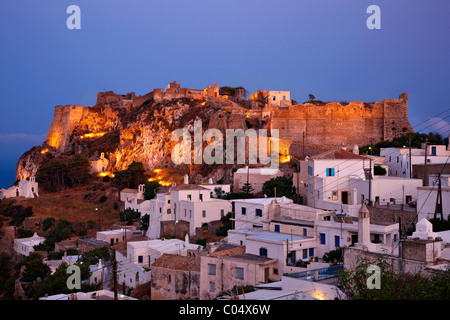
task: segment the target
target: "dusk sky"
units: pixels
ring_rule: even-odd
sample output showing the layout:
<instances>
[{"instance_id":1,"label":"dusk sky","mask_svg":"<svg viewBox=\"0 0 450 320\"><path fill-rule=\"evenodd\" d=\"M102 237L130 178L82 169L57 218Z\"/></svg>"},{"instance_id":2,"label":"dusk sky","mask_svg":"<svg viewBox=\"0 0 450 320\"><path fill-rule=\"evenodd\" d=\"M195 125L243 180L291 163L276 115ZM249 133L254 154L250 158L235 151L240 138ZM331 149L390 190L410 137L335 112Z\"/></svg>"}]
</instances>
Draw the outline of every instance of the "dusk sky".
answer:
<instances>
[{"instance_id":1,"label":"dusk sky","mask_svg":"<svg viewBox=\"0 0 450 320\"><path fill-rule=\"evenodd\" d=\"M97 92L110 90L123 94L134 91L139 96L176 80L184 87L201 89L215 82L220 86L243 86L250 92L258 90L290 90L292 99L305 102L310 92L322 101L379 101L396 98L405 91L409 96L409 120L416 131L437 131L446 136L450 133L450 0L415 1L409 0L289 0L132 0L128 1L78 0L1 0L0 11L0 77L0 188L7 188L14 182L15 166L21 154L32 147L43 143L52 120L55 105L81 104L87 106L95 104ZM81 9L81 30L69 30L66 26L68 5L78 5ZM378 5L381 9L381 30L369 30L366 25L368 5ZM436 119L420 124L426 120L437 115Z\"/></svg>"}]
</instances>

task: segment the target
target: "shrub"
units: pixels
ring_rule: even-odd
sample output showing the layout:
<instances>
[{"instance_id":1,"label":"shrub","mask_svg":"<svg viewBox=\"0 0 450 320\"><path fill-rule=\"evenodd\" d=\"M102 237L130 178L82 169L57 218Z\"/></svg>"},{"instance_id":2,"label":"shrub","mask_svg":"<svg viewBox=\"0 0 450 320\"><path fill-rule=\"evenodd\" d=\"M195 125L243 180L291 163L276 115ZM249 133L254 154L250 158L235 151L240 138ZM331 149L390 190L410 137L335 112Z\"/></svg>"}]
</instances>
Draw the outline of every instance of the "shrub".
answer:
<instances>
[{"instance_id":1,"label":"shrub","mask_svg":"<svg viewBox=\"0 0 450 320\"><path fill-rule=\"evenodd\" d=\"M103 203L107 201L107 197L104 195L100 197L99 202L99 203Z\"/></svg>"},{"instance_id":2,"label":"shrub","mask_svg":"<svg viewBox=\"0 0 450 320\"><path fill-rule=\"evenodd\" d=\"M48 217L50 218L46 218L43 222L43 231L46 231L54 225L55 219L52 217Z\"/></svg>"},{"instance_id":3,"label":"shrub","mask_svg":"<svg viewBox=\"0 0 450 320\"><path fill-rule=\"evenodd\" d=\"M28 230L21 228L17 230L18 234L17 238L28 238L33 236L34 234L35 233L31 230Z\"/></svg>"}]
</instances>

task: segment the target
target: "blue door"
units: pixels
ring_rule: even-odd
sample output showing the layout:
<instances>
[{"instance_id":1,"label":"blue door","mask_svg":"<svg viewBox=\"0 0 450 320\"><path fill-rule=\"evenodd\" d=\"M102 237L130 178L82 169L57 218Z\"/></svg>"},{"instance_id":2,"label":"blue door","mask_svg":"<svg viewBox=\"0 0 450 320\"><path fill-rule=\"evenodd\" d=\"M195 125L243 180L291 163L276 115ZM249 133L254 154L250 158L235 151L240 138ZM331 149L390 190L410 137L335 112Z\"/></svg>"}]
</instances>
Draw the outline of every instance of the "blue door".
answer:
<instances>
[{"instance_id":1,"label":"blue door","mask_svg":"<svg viewBox=\"0 0 450 320\"><path fill-rule=\"evenodd\" d=\"M275 225L274 227L274 231L276 232L280 232L280 226L279 225Z\"/></svg>"},{"instance_id":2,"label":"blue door","mask_svg":"<svg viewBox=\"0 0 450 320\"><path fill-rule=\"evenodd\" d=\"M293 256L291 260L293 265L295 265L296 259L296 253L297 252L293 251Z\"/></svg>"},{"instance_id":3,"label":"blue door","mask_svg":"<svg viewBox=\"0 0 450 320\"><path fill-rule=\"evenodd\" d=\"M339 236L335 236L335 247L340 247L340 237Z\"/></svg>"}]
</instances>

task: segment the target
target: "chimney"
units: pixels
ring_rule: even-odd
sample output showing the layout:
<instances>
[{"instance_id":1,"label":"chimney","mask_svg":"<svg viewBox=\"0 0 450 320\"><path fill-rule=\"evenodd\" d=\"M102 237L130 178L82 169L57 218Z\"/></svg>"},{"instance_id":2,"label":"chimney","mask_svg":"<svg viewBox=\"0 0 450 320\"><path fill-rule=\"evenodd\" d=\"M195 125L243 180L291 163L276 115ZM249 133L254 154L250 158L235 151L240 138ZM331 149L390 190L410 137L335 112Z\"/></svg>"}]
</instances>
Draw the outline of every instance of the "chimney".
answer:
<instances>
[{"instance_id":1,"label":"chimney","mask_svg":"<svg viewBox=\"0 0 450 320\"><path fill-rule=\"evenodd\" d=\"M185 243L188 244L189 244L189 237L188 233L186 233L185 238Z\"/></svg>"},{"instance_id":2,"label":"chimney","mask_svg":"<svg viewBox=\"0 0 450 320\"><path fill-rule=\"evenodd\" d=\"M358 242L354 246L361 247L366 247L368 251L376 252L375 244L371 243L370 236L370 212L364 203L363 196L361 198L361 207L359 211L358 218L359 216L358 223Z\"/></svg>"},{"instance_id":3,"label":"chimney","mask_svg":"<svg viewBox=\"0 0 450 320\"><path fill-rule=\"evenodd\" d=\"M208 180L208 184L213 184L213 182L212 178L209 178Z\"/></svg>"},{"instance_id":4,"label":"chimney","mask_svg":"<svg viewBox=\"0 0 450 320\"><path fill-rule=\"evenodd\" d=\"M184 180L184 184L189 184L189 176L186 174L185 173Z\"/></svg>"}]
</instances>

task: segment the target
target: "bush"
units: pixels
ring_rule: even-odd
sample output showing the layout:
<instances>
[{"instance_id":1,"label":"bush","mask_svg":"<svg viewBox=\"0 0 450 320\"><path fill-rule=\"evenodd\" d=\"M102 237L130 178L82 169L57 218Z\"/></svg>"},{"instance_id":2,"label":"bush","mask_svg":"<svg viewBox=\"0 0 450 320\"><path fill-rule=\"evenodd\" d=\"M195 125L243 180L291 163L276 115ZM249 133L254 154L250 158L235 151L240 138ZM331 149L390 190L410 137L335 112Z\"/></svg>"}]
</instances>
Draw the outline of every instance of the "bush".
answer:
<instances>
[{"instance_id":1,"label":"bush","mask_svg":"<svg viewBox=\"0 0 450 320\"><path fill-rule=\"evenodd\" d=\"M33 236L34 234L35 233L31 230L28 230L21 228L17 230L18 234L17 238L28 238Z\"/></svg>"},{"instance_id":2,"label":"bush","mask_svg":"<svg viewBox=\"0 0 450 320\"><path fill-rule=\"evenodd\" d=\"M104 181L102 182L106 182L106 183L110 181L111 178L108 176L104 176L102 180Z\"/></svg>"},{"instance_id":3,"label":"bush","mask_svg":"<svg viewBox=\"0 0 450 320\"><path fill-rule=\"evenodd\" d=\"M207 240L206 238L202 238L197 240L196 241L195 243L199 245L203 245L201 246L206 247Z\"/></svg>"},{"instance_id":4,"label":"bush","mask_svg":"<svg viewBox=\"0 0 450 320\"><path fill-rule=\"evenodd\" d=\"M120 221L126 221L127 226L132 224L134 219L140 218L141 215L139 211L129 208L128 208L123 211L122 210L119 214Z\"/></svg>"},{"instance_id":5,"label":"bush","mask_svg":"<svg viewBox=\"0 0 450 320\"><path fill-rule=\"evenodd\" d=\"M99 203L103 203L107 201L107 197L104 195L100 197L99 202Z\"/></svg>"},{"instance_id":6,"label":"bush","mask_svg":"<svg viewBox=\"0 0 450 320\"><path fill-rule=\"evenodd\" d=\"M334 263L335 259L337 262L341 262L342 261L343 247L338 247L337 249L329 251L323 255L323 260L326 262L330 263Z\"/></svg>"},{"instance_id":7,"label":"bush","mask_svg":"<svg viewBox=\"0 0 450 320\"><path fill-rule=\"evenodd\" d=\"M54 225L55 219L52 217L48 217L50 218L46 218L43 222L43 231L46 231Z\"/></svg>"}]
</instances>

